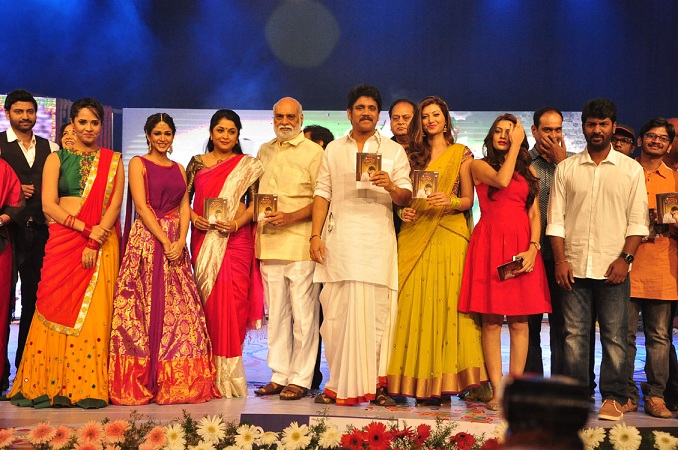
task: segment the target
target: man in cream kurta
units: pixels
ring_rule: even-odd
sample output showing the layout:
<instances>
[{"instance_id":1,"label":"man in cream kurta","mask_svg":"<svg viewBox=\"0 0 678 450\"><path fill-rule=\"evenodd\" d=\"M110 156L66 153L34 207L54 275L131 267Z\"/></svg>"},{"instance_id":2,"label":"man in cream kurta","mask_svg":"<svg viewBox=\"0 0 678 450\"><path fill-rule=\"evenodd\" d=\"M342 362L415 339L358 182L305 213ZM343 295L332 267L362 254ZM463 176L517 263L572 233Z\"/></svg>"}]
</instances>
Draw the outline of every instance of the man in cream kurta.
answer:
<instances>
[{"instance_id":1,"label":"man in cream kurta","mask_svg":"<svg viewBox=\"0 0 678 450\"><path fill-rule=\"evenodd\" d=\"M281 400L296 400L306 395L312 380L318 345L319 285L313 283L314 262L310 260L308 238L311 233L312 196L316 185L316 178L323 151L319 145L305 138L302 132L303 115L301 106L297 100L287 97L274 104L273 112L275 139L261 146L258 156L266 169L259 182L259 194L277 194L277 212L267 212L263 221L259 221L256 239L256 256L261 262L261 271L269 315L268 334L268 353L267 362L272 371L271 383L255 391L257 395L280 394Z\"/></svg>"},{"instance_id":2,"label":"man in cream kurta","mask_svg":"<svg viewBox=\"0 0 678 450\"><path fill-rule=\"evenodd\" d=\"M377 389L378 384L384 387L388 355L397 305L397 250L391 205L408 205L412 194L409 162L402 146L384 137L376 130L381 102L379 91L372 86L361 85L352 89L348 97L347 115L353 127L348 135L334 141L327 146L318 176L313 205L313 224L311 236L311 257L317 263L314 281L325 283L320 299L325 319L321 329L331 376L323 393L316 396L316 403L352 404L372 400L381 405L392 404L384 388ZM356 181L356 156L358 152L382 154L381 168L366 181Z\"/></svg>"}]
</instances>

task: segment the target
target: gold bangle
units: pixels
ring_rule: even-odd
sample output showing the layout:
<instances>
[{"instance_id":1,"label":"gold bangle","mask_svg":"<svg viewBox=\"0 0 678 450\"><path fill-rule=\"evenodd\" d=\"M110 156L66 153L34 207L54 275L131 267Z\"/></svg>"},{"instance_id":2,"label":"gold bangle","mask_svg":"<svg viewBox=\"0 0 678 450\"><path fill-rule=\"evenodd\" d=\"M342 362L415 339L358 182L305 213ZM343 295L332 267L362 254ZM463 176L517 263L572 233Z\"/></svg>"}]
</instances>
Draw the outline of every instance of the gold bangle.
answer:
<instances>
[{"instance_id":1,"label":"gold bangle","mask_svg":"<svg viewBox=\"0 0 678 450\"><path fill-rule=\"evenodd\" d=\"M569 264L567 260L563 260L561 261L555 262L555 265L564 264L562 263L567 263Z\"/></svg>"},{"instance_id":2,"label":"gold bangle","mask_svg":"<svg viewBox=\"0 0 678 450\"><path fill-rule=\"evenodd\" d=\"M238 224L236 220L234 220L235 228L234 232L237 232L239 227L238 228Z\"/></svg>"},{"instance_id":3,"label":"gold bangle","mask_svg":"<svg viewBox=\"0 0 678 450\"><path fill-rule=\"evenodd\" d=\"M459 208L461 205L461 199L457 197L450 197L450 205L451 209L455 210Z\"/></svg>"}]
</instances>

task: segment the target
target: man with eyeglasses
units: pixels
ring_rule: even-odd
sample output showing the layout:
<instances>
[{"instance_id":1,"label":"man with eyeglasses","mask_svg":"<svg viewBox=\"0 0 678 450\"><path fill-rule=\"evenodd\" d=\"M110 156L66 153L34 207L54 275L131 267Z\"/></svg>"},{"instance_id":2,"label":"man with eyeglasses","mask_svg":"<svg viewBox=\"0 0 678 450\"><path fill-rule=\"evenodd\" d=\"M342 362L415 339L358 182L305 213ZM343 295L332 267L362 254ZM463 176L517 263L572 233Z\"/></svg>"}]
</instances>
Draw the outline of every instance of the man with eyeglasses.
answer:
<instances>
[{"instance_id":1,"label":"man with eyeglasses","mask_svg":"<svg viewBox=\"0 0 678 450\"><path fill-rule=\"evenodd\" d=\"M618 124L612 137L611 140L612 145L615 150L628 156L632 156L631 155L635 149L634 140L635 142L635 137L634 130L630 126L626 125Z\"/></svg>"},{"instance_id":2,"label":"man with eyeglasses","mask_svg":"<svg viewBox=\"0 0 678 450\"><path fill-rule=\"evenodd\" d=\"M676 229L665 225L665 229L657 229L657 235L651 240L644 239L636 251L634 262L629 275L631 291L628 320L628 378L630 403L626 411L638 410L639 394L638 388L633 378L636 352L636 336L639 314L642 314L646 354L645 369L646 381L641 383L644 400L644 409L647 414L661 418L669 418L673 416L665 404L664 395L669 374L669 350L672 339L673 306L678 300L678 279L675 269L678 265L678 242L668 234ZM662 118L654 118L645 123L639 131L638 144L641 149L641 154L638 160L644 170L649 208L658 208L656 194L674 192L678 191L678 174L665 165L661 159L670 151L675 132L673 125Z\"/></svg>"}]
</instances>

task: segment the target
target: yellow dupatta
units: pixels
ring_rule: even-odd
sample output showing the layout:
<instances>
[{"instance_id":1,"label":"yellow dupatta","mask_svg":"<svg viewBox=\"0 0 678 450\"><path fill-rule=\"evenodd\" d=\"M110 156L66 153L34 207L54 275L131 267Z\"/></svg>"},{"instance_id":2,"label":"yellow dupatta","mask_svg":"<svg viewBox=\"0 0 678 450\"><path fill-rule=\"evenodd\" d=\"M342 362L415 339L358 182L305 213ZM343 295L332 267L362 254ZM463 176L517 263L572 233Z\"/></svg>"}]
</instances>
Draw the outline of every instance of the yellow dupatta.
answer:
<instances>
[{"instance_id":1,"label":"yellow dupatta","mask_svg":"<svg viewBox=\"0 0 678 450\"><path fill-rule=\"evenodd\" d=\"M413 199L411 207L417 210L417 218L415 222L403 222L398 238L398 275L399 289L400 291L429 242L436 228L440 225L464 238L468 241L470 232L466 217L464 213L444 214L444 208L429 206L426 199ZM460 167L466 152L466 146L459 144L452 144L442 155L428 165L426 170L439 172L438 185L438 192L443 192L451 196L455 183L459 176Z\"/></svg>"}]
</instances>

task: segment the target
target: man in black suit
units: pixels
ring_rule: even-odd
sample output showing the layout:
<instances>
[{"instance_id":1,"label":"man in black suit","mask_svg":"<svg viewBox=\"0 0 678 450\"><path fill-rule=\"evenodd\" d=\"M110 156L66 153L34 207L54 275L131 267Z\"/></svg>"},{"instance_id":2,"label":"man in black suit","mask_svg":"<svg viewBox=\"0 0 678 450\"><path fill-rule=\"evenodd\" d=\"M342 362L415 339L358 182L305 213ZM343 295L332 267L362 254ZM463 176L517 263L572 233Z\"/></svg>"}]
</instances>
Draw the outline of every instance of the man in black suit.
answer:
<instances>
[{"instance_id":1,"label":"man in black suit","mask_svg":"<svg viewBox=\"0 0 678 450\"><path fill-rule=\"evenodd\" d=\"M11 300L15 299L17 272L21 280L21 315L15 364L19 365L32 318L35 310L36 296L48 233L45 217L42 211L41 192L42 172L45 161L48 155L59 148L55 143L34 135L32 130L36 123L37 111L37 102L30 92L18 88L7 95L4 106L6 116L10 123L10 128L0 134L0 155L12 168L19 178L26 201L26 207L11 220L9 228L15 253L11 292ZM5 361L5 378L1 381L0 388L4 391L9 387L9 361Z\"/></svg>"}]
</instances>

